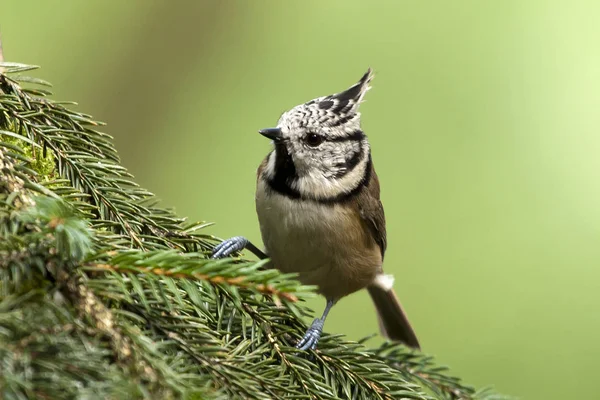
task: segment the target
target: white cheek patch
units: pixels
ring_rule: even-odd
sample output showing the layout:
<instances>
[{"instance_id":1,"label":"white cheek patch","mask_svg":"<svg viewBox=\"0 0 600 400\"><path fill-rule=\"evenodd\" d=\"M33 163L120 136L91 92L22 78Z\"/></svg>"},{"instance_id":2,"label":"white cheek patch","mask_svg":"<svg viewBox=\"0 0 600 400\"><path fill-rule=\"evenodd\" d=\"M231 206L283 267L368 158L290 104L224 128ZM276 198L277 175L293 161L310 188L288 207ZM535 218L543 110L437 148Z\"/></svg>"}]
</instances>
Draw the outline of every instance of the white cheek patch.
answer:
<instances>
[{"instance_id":1,"label":"white cheek patch","mask_svg":"<svg viewBox=\"0 0 600 400\"><path fill-rule=\"evenodd\" d=\"M342 144L330 143L326 143L327 147L323 148L322 152L325 156L316 160L314 167L315 170L320 170L324 177L330 179L340 172L340 169L346 169L339 167L344 165L346 161L346 152L348 151L347 147Z\"/></svg>"},{"instance_id":2,"label":"white cheek patch","mask_svg":"<svg viewBox=\"0 0 600 400\"><path fill-rule=\"evenodd\" d=\"M363 161L352 170L341 178L337 179L328 179L322 172L317 170L299 178L292 184L293 188L305 196L320 199L325 199L338 196L351 191L359 185L365 174L368 164L366 156Z\"/></svg>"}]
</instances>

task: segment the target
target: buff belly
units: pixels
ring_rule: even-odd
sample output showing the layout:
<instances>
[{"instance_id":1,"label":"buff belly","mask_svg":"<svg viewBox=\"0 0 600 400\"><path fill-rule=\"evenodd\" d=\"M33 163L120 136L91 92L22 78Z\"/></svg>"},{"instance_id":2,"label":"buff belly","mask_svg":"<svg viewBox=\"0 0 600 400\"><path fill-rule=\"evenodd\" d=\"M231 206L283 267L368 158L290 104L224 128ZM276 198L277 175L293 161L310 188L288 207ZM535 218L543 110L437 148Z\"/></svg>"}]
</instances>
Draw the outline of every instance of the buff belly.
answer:
<instances>
[{"instance_id":1,"label":"buff belly","mask_svg":"<svg viewBox=\"0 0 600 400\"><path fill-rule=\"evenodd\" d=\"M299 273L299 280L305 284L318 286L319 292L329 299L335 300L361 289L370 284L381 269L381 255L379 247L364 228L357 210L348 204L320 204L315 202L292 199L271 190L259 179L256 198L256 207L264 245L274 267L282 271Z\"/></svg>"}]
</instances>

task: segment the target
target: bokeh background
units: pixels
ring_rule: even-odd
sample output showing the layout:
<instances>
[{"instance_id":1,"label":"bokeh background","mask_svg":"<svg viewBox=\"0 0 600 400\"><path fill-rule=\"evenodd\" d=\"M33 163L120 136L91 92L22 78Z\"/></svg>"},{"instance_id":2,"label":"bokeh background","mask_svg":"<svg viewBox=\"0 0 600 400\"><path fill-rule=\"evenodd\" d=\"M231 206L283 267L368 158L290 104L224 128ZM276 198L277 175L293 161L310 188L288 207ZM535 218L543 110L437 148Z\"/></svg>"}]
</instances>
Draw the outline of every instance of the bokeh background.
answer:
<instances>
[{"instance_id":1,"label":"bokeh background","mask_svg":"<svg viewBox=\"0 0 600 400\"><path fill-rule=\"evenodd\" d=\"M350 87L371 65L376 71L374 86L362 108L364 129L369 136L382 185L388 225L389 247L384 268L397 276L396 287L426 350L472 385L494 385L499 391L526 399L600 399L597 377L600 357L600 101L600 2L594 1L364 1L185 1L111 0L43 2L7 0L0 3L0 24L6 60L42 65L37 75L54 83L57 99L79 101L79 109L109 123L105 130L114 136L125 166L166 205L193 219L217 222L206 231L222 237L242 234L261 242L253 204L255 169L270 147L256 130L275 124L281 112L298 103ZM357 293L337 304L325 329L357 340L378 330L367 293ZM316 297L309 305L320 312L324 302Z\"/></svg>"}]
</instances>

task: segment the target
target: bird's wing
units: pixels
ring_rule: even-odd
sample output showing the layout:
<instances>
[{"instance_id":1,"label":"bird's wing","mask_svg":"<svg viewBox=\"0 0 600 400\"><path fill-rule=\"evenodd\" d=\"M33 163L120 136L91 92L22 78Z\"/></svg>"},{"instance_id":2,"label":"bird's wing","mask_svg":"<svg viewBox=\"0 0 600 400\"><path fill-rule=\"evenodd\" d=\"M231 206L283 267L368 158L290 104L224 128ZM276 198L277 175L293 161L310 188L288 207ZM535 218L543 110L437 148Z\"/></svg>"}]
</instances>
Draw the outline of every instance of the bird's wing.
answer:
<instances>
[{"instance_id":1,"label":"bird's wing","mask_svg":"<svg viewBox=\"0 0 600 400\"><path fill-rule=\"evenodd\" d=\"M380 187L377 175L373 166L371 164L370 179L368 183L358 195L357 201L359 213L363 221L366 228L380 247L382 258L383 259L387 244L385 218L383 206L380 200Z\"/></svg>"}]
</instances>

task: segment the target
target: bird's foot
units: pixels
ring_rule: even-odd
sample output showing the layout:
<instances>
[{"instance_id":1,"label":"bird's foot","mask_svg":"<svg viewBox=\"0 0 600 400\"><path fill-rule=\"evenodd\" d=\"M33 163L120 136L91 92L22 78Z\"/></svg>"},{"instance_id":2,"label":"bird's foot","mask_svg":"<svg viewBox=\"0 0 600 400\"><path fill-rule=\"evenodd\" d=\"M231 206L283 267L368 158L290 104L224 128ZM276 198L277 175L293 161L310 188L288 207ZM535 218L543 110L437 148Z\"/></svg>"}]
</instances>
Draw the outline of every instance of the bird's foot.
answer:
<instances>
[{"instance_id":1,"label":"bird's foot","mask_svg":"<svg viewBox=\"0 0 600 400\"><path fill-rule=\"evenodd\" d=\"M315 350L322 333L324 324L324 320L318 318L313 321L310 327L307 331L302 339L297 343L296 348L304 351L309 350Z\"/></svg>"},{"instance_id":2,"label":"bird's foot","mask_svg":"<svg viewBox=\"0 0 600 400\"><path fill-rule=\"evenodd\" d=\"M227 257L234 253L239 251L243 249L248 245L249 241L245 238L241 236L237 236L225 240L219 244L214 248L212 253L211 258L215 259Z\"/></svg>"}]
</instances>

